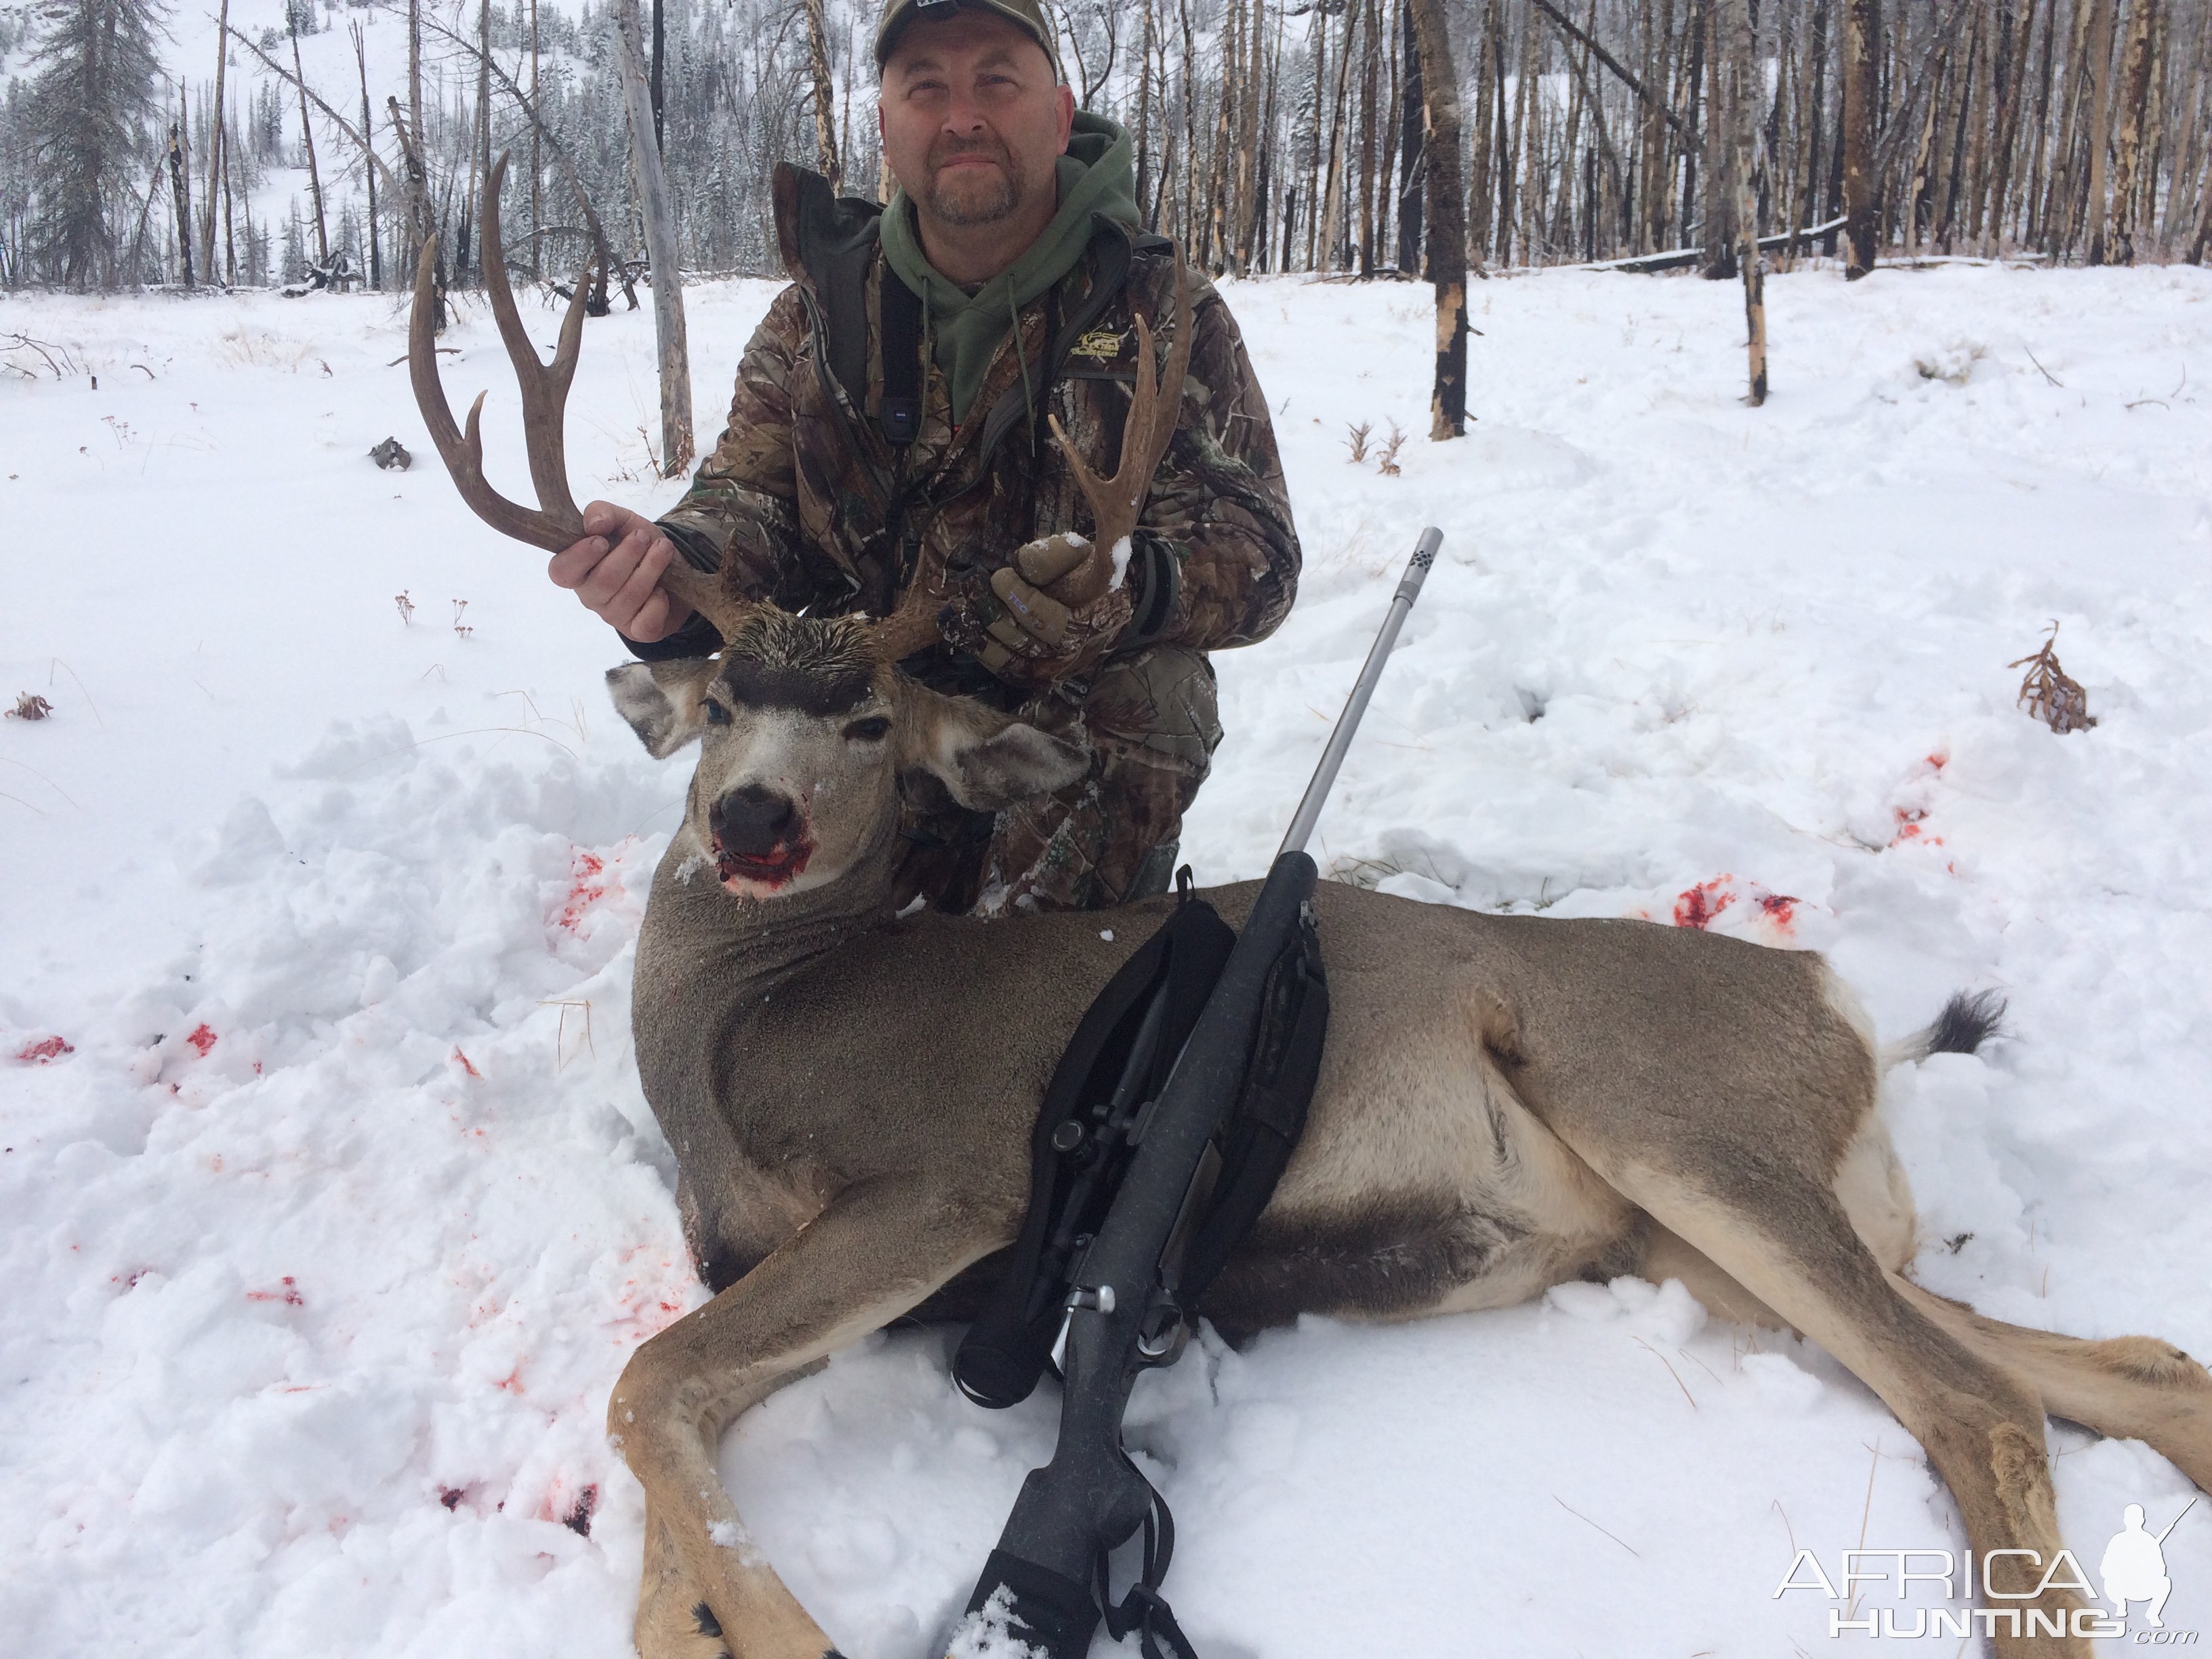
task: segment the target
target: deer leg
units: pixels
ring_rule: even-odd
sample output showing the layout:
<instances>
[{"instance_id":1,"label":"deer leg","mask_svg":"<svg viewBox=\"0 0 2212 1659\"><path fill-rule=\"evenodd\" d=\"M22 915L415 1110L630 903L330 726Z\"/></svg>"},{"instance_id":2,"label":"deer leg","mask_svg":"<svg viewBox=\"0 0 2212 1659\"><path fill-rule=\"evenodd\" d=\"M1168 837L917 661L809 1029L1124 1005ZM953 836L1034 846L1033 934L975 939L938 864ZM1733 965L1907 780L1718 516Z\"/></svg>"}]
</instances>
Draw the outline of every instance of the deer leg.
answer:
<instances>
[{"instance_id":1,"label":"deer leg","mask_svg":"<svg viewBox=\"0 0 2212 1659\"><path fill-rule=\"evenodd\" d=\"M1970 1308L1899 1279L1895 1283L1899 1294L1969 1348L2026 1379L2039 1393L2046 1411L2111 1437L2143 1440L2202 1490L2212 1492L2212 1373L2177 1346L2153 1338L2130 1335L2095 1341L2015 1326L1978 1314Z\"/></svg>"},{"instance_id":2,"label":"deer leg","mask_svg":"<svg viewBox=\"0 0 2212 1659\"><path fill-rule=\"evenodd\" d=\"M2044 1401L2021 1372L1966 1343L1910 1299L1875 1257L1830 1188L1781 1159L1763 1159L1749 1151L1727 1169L1706 1160L1674 1168L1653 1158L1648 1142L1632 1160L1601 1145L1575 1147L1618 1189L1867 1382L1921 1444L1957 1502L1972 1551L1985 1564L1990 1551L2034 1551L2034 1557L1999 1556L1989 1573L1997 1607L2020 1610L2021 1634L1996 1629L1998 1659L2088 1659L2088 1642L2050 1630L2069 1631L2081 1597L2057 1586L2029 1596L2061 1547L2044 1437Z\"/></svg>"},{"instance_id":3,"label":"deer leg","mask_svg":"<svg viewBox=\"0 0 2212 1659\"><path fill-rule=\"evenodd\" d=\"M823 1659L835 1649L754 1546L714 1467L720 1433L744 1411L841 1348L902 1315L1004 1240L999 1217L964 1213L945 1201L941 1188L913 1180L867 1182L841 1194L818 1216L738 1282L641 1347L625 1369L608 1407L609 1435L646 1491L646 1557L635 1637L643 1659L704 1659L726 1649L738 1659Z\"/></svg>"}]
</instances>

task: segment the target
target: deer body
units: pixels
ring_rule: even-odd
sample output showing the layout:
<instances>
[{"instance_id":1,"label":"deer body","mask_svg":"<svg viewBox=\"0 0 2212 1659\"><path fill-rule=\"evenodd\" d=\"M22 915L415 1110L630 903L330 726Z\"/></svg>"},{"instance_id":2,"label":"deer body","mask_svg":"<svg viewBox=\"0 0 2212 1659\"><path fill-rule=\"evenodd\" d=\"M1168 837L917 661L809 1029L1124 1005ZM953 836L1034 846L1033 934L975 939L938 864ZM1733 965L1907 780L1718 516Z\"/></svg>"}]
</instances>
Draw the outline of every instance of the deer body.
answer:
<instances>
[{"instance_id":1,"label":"deer body","mask_svg":"<svg viewBox=\"0 0 2212 1659\"><path fill-rule=\"evenodd\" d=\"M732 1283L843 1190L890 1174L926 1170L960 1201L985 1252L1012 1242L1028 1196L1030 1132L1047 1079L1091 1000L1169 912L1170 899L1102 913L1037 915L988 922L926 913L853 934L817 933L815 952L759 973L759 928L733 922L724 895L687 904L683 858L672 849L659 872L640 945L635 1021L641 1076L684 1170L685 1225L711 1284ZM1500 1009L1525 955L1571 941L1545 929L1329 884L1316 901L1332 969L1331 1039L1306 1136L1250 1249L1230 1267L1206 1311L1228 1328L1249 1331L1315 1310L1347 1317L1391 1317L1519 1301L1565 1278L1634 1270L1642 1239L1632 1210L1568 1153L1513 1088L1485 1041L1486 1013ZM1394 960L1410 936L1448 969L1408 993ZM1595 1110L1603 1079L1562 1075L1553 1087ZM1207 893L1233 926L1241 921L1255 884ZM1021 1006L1021 1021L987 1024L976 1007Z\"/></svg>"}]
</instances>

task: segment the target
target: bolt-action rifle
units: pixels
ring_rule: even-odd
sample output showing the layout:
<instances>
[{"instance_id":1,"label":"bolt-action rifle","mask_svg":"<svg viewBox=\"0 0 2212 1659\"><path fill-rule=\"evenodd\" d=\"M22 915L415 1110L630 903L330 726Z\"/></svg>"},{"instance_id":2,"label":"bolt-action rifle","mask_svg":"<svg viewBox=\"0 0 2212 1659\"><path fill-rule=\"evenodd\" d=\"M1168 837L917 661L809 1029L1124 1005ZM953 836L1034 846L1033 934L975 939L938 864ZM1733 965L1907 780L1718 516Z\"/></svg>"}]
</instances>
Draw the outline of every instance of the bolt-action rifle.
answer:
<instances>
[{"instance_id":1,"label":"bolt-action rifle","mask_svg":"<svg viewBox=\"0 0 2212 1659\"><path fill-rule=\"evenodd\" d=\"M1179 1358L1202 1285L1260 1212L1303 1122L1327 1012L1310 900L1318 871L1304 848L1389 653L1441 544L1440 529L1423 532L1382 625L1251 910L1194 1018L1176 1018L1173 977L1163 969L1146 1003L1121 1022L1134 1032L1110 1091L1063 1122L1040 1124L1039 1157L1069 1158L1073 1170L1050 1221L1035 1214L1033 1296L1062 1296L1054 1357L1063 1376L1062 1416L1053 1461L1030 1473L969 1603L969 1626L1022 1642L1043 1659L1082 1659L1102 1615L1115 1637L1139 1631L1148 1659L1190 1651L1158 1589L1174 1547L1168 1510L1123 1449L1121 1422L1137 1374ZM1025 1368L996 1347L977 1355L978 1327L955 1370L964 1387L983 1404L1011 1404L1033 1385L1042 1355L1010 1384L1002 1376ZM1142 1528L1145 1561L1138 1580L1118 1602L1108 1589L1107 1557ZM1229 1132L1239 1113L1255 1120L1267 1147L1255 1158L1230 1146L1223 1198L1212 1206ZM1268 1097L1277 1075L1300 1070L1304 1091L1289 1103ZM1269 1164L1260 1181L1234 1179L1237 1164ZM1299 1000L1319 994L1319 1007L1297 1018ZM1188 1030L1177 1052L1170 1046L1179 1024Z\"/></svg>"}]
</instances>

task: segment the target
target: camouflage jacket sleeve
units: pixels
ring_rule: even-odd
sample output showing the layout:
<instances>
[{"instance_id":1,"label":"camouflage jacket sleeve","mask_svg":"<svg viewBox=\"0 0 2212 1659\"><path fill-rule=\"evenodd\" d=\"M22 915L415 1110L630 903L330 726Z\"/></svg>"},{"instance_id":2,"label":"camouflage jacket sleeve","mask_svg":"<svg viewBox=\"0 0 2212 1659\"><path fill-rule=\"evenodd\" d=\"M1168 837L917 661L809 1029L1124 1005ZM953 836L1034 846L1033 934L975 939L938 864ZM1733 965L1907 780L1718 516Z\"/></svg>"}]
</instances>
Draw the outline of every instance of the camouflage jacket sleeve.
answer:
<instances>
[{"instance_id":1,"label":"camouflage jacket sleeve","mask_svg":"<svg viewBox=\"0 0 2212 1659\"><path fill-rule=\"evenodd\" d=\"M1273 632L1294 600L1301 556L1267 402L1254 374L1233 317L1211 284L1194 271L1195 332L1181 425L1146 501L1138 533L1164 544L1179 568L1173 611L1145 632L1197 649L1212 650L1253 643Z\"/></svg>"},{"instance_id":2,"label":"camouflage jacket sleeve","mask_svg":"<svg viewBox=\"0 0 2212 1659\"><path fill-rule=\"evenodd\" d=\"M685 496L659 521L689 554L710 556L723 571L725 583L754 599L770 599L794 610L811 599L811 581L801 555L793 439L793 376L803 371L800 355L807 328L803 301L794 285L781 291L750 340L740 364L726 428L698 468Z\"/></svg>"}]
</instances>

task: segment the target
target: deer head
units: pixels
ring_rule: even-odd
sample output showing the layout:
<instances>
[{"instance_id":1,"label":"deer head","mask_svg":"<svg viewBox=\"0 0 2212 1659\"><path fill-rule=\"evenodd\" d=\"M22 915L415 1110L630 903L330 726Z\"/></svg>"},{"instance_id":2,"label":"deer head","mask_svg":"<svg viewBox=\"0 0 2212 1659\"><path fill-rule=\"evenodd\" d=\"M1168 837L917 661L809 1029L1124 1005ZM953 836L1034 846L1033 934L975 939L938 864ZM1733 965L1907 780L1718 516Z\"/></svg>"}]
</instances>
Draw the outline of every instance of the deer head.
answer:
<instances>
[{"instance_id":1,"label":"deer head","mask_svg":"<svg viewBox=\"0 0 2212 1659\"><path fill-rule=\"evenodd\" d=\"M800 617L763 606L738 626L719 657L651 665L631 662L606 674L615 704L653 755L664 758L695 739L701 744L682 830L732 896L765 900L822 888L894 853L902 782L926 774L964 807L991 811L1075 781L1090 765L1085 749L971 700L945 696L899 675L865 619Z\"/></svg>"}]
</instances>

